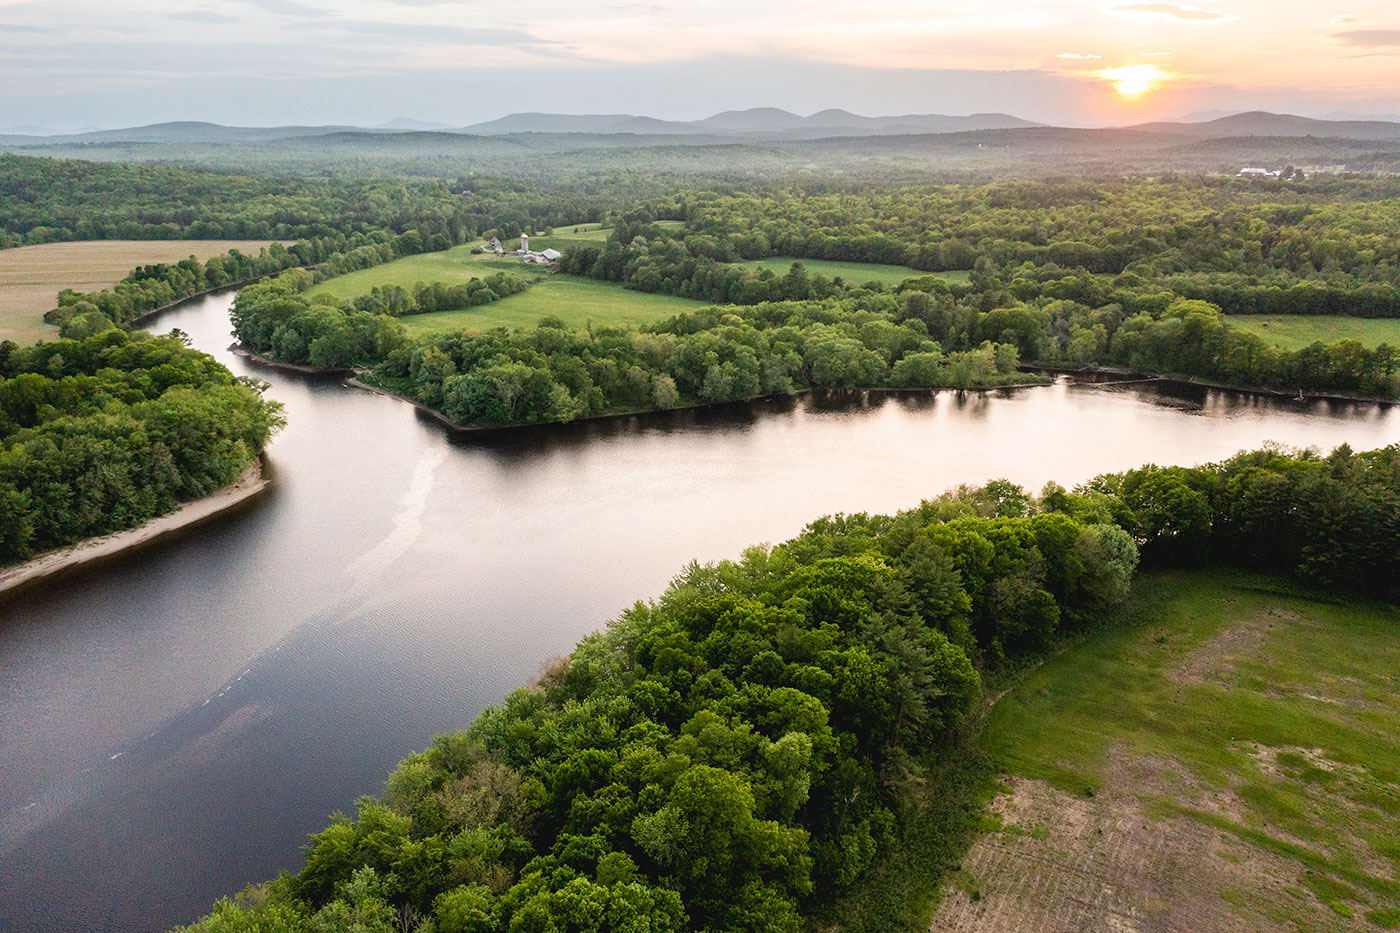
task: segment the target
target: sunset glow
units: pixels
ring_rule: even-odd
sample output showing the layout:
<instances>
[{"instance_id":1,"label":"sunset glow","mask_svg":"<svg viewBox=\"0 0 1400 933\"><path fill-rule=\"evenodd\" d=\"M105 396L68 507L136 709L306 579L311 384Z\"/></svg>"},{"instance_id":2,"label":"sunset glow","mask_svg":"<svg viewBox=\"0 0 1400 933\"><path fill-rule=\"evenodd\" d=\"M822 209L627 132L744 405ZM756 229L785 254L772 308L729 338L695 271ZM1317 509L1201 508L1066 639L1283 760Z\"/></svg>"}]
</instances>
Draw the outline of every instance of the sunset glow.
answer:
<instances>
[{"instance_id":1,"label":"sunset glow","mask_svg":"<svg viewBox=\"0 0 1400 933\"><path fill-rule=\"evenodd\" d=\"M44 0L0 0L0 127L33 123L72 128L182 118L197 111L230 122L345 123L392 119L434 88L523 87L550 100L527 108L585 113L602 106L667 118L701 118L712 109L771 105L808 113L835 107L866 114L1009 112L1041 122L1100 125L1202 112L1254 110L1370 114L1400 113L1400 18L1393 0L1348 0L1346 7L1319 7L1286 0L988 0L975 6L942 0L875 0L859 5L791 0L587 4L542 0L500 12L466 0L198 0ZM460 125L520 108L499 95L460 93L420 116Z\"/></svg>"},{"instance_id":2,"label":"sunset glow","mask_svg":"<svg viewBox=\"0 0 1400 933\"><path fill-rule=\"evenodd\" d=\"M1154 65L1143 64L1105 69L1095 73L1098 77L1111 83L1118 94L1129 99L1138 98L1158 88L1174 76Z\"/></svg>"}]
</instances>

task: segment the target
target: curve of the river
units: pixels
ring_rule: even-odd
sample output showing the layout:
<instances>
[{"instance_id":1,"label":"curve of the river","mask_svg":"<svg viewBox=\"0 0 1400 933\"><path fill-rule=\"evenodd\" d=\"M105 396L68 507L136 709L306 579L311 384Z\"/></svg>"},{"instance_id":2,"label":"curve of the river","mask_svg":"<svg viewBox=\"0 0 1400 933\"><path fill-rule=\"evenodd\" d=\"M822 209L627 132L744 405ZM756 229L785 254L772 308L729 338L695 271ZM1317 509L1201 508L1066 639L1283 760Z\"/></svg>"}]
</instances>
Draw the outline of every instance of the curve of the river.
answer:
<instances>
[{"instance_id":1,"label":"curve of the river","mask_svg":"<svg viewBox=\"0 0 1400 933\"><path fill-rule=\"evenodd\" d=\"M637 598L653 597L688 560L729 558L751 543L782 540L822 513L899 510L951 486L1003 476L1037 490L1051 478L1067 485L1144 462L1198 463L1263 443L1370 448L1400 441L1400 410L1368 405L1290 402L1224 392L1058 385L1015 392L833 402L808 399L455 439L406 404L322 379L264 369L227 352L229 295L213 295L165 313L150 329L180 328L232 369L268 380L291 422L269 451L274 489L249 507L107 565L67 575L0 606L0 931L160 930L198 916L215 898L298 864L305 835L380 786L392 764L442 731L458 728Z\"/></svg>"}]
</instances>

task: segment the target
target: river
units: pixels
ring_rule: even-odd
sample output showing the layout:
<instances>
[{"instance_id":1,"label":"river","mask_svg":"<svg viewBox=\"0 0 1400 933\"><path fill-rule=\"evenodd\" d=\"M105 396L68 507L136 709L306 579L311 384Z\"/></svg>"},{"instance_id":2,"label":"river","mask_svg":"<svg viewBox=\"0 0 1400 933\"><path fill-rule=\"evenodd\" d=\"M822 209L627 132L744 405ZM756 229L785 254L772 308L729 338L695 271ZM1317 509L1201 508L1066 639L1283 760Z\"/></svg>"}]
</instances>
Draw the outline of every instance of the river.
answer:
<instances>
[{"instance_id":1,"label":"river","mask_svg":"<svg viewBox=\"0 0 1400 933\"><path fill-rule=\"evenodd\" d=\"M793 400L456 438L404 403L318 378L272 371L227 352L229 295L212 295L168 312L148 326L157 332L178 326L237 373L262 377L285 406L290 425L269 449L273 489L240 510L128 556L53 581L0 607L0 931L156 931L198 917L215 898L298 865L306 835L380 786L392 764L443 731L458 728L635 600L655 596L687 561L734 557L746 545L783 540L823 513L898 510L955 485L1005 477L1036 490L1051 478L1066 485L1146 462L1196 464L1264 443L1371 448L1400 441L1400 409L1326 402L1301 403L1235 393L1163 387L1055 386L985 394Z\"/></svg>"}]
</instances>

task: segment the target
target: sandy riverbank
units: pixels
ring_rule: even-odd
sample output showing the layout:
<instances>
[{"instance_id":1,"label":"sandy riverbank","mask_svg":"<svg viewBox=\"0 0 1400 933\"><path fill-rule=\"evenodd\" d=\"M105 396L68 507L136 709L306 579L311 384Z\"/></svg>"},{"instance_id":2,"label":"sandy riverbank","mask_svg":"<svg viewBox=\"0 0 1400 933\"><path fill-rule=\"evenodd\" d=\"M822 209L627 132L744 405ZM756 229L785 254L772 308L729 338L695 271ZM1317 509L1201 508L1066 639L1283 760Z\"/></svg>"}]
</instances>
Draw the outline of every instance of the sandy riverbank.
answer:
<instances>
[{"instance_id":1,"label":"sandy riverbank","mask_svg":"<svg viewBox=\"0 0 1400 933\"><path fill-rule=\"evenodd\" d=\"M139 527L87 540L69 547L47 552L25 563L0 570L0 593L10 591L80 565L104 559L149 543L170 533L196 524L227 510L262 493L270 484L259 458L235 483L201 499L186 504L168 514L151 519Z\"/></svg>"}]
</instances>

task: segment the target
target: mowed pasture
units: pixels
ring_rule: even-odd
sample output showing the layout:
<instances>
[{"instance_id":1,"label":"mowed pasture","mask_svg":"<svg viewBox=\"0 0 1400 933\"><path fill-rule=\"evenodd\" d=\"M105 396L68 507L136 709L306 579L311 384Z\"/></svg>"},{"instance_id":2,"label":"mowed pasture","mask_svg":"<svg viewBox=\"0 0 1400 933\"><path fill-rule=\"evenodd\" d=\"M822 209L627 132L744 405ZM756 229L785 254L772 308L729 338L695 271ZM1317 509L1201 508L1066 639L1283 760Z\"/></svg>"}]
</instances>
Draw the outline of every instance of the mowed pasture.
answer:
<instances>
[{"instance_id":1,"label":"mowed pasture","mask_svg":"<svg viewBox=\"0 0 1400 933\"><path fill-rule=\"evenodd\" d=\"M1140 582L1131 623L1092 635L1024 678L991 711L982 744L997 768L1007 775L983 828L941 904L933 928L972 931L1076 931L1086 929L1320 931L1395 929L1400 922L1400 671L1400 632L1394 607L1325 602L1273 579L1214 572L1149 574Z\"/></svg>"},{"instance_id":2,"label":"mowed pasture","mask_svg":"<svg viewBox=\"0 0 1400 933\"><path fill-rule=\"evenodd\" d=\"M374 288L395 285L410 291L419 283L440 282L454 284L504 271L536 283L524 292L484 305L460 310L409 315L400 319L412 336L467 330L486 330L494 327L533 328L544 316L558 317L571 327L628 327L657 321L685 311L707 306L700 302L624 289L621 285L552 273L546 267L527 265L509 256L498 259L492 254L472 254L470 244L438 252L415 255L327 280L313 288L313 294L328 293L344 300L368 293Z\"/></svg>"},{"instance_id":3,"label":"mowed pasture","mask_svg":"<svg viewBox=\"0 0 1400 933\"><path fill-rule=\"evenodd\" d=\"M1319 341L1327 345L1343 339L1354 339L1370 349L1384 343L1400 348L1400 319L1379 319L1316 315L1229 315L1226 319L1232 326L1258 335L1270 343L1286 350L1297 350Z\"/></svg>"},{"instance_id":4,"label":"mowed pasture","mask_svg":"<svg viewBox=\"0 0 1400 933\"><path fill-rule=\"evenodd\" d=\"M671 296L632 291L611 283L552 273L546 267L523 264L518 257L472 252L475 242L446 250L405 257L383 265L338 276L317 285L312 294L326 293L341 299L353 299L377 287L396 286L410 291L417 285L437 282L455 284L503 271L536 283L523 293L475 308L406 316L401 319L411 335L507 327L532 327L544 316L558 317L571 327L602 326L628 327L649 323L709 304ZM908 267L802 260L810 271L859 283L877 281L888 286L923 273ZM571 242L603 243L610 230L594 225L581 225L577 235L572 228L557 228L556 235L531 237L531 249L566 249ZM784 257L750 265L770 268L784 275L795 260ZM966 278L966 273L941 273L946 279Z\"/></svg>"},{"instance_id":5,"label":"mowed pasture","mask_svg":"<svg viewBox=\"0 0 1400 933\"><path fill-rule=\"evenodd\" d=\"M494 254L472 254L470 245L462 245L447 250L407 256L372 268L360 270L326 280L312 288L312 294L328 293L338 298L349 299L367 294L375 287L397 286L410 291L418 284L440 283L455 284L505 271L530 281L549 273L544 267L527 265L513 257L496 258Z\"/></svg>"},{"instance_id":6,"label":"mowed pasture","mask_svg":"<svg viewBox=\"0 0 1400 933\"><path fill-rule=\"evenodd\" d=\"M85 292L110 287L123 279L139 265L175 262L193 255L204 261L235 248L254 255L269 243L265 241L138 241L109 240L55 243L0 250L0 339L10 339L23 344L58 338L58 328L43 322L41 315L55 307L57 293L66 287Z\"/></svg>"},{"instance_id":7,"label":"mowed pasture","mask_svg":"<svg viewBox=\"0 0 1400 933\"><path fill-rule=\"evenodd\" d=\"M532 328L545 316L561 318L569 328L604 327L635 327L708 306L704 303L676 297L632 291L614 284L565 275L551 275L524 292L486 305L454 311L409 315L400 319L411 336L468 330L481 331L495 327Z\"/></svg>"}]
</instances>

